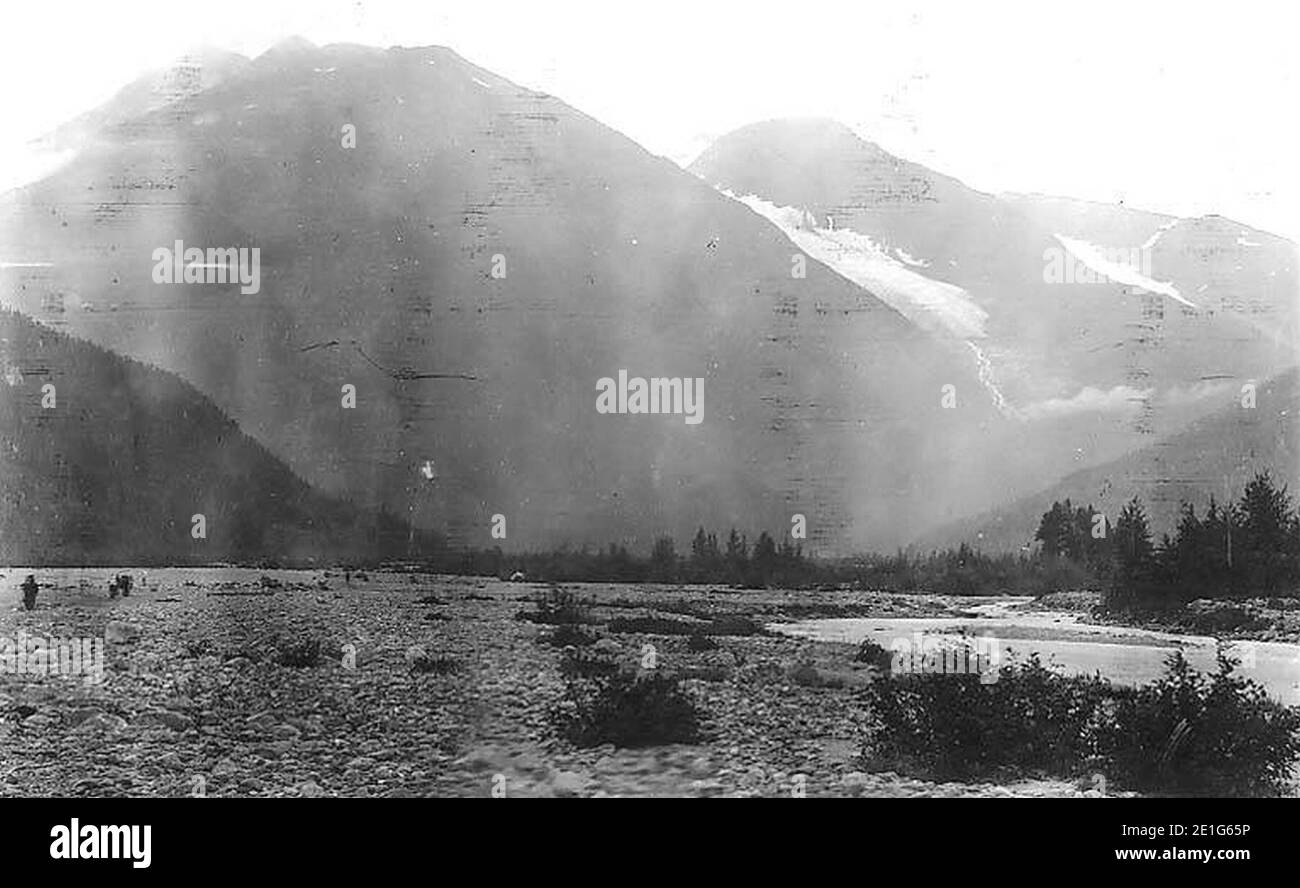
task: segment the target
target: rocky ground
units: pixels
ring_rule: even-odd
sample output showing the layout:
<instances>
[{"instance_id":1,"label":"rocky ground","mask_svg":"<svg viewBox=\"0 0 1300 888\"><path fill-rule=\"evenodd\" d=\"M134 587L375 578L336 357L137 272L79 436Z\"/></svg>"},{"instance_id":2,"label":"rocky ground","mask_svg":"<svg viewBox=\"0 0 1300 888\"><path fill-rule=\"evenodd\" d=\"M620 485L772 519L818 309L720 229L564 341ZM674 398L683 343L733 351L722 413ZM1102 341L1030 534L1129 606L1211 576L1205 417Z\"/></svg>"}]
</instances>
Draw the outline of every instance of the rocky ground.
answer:
<instances>
[{"instance_id":1,"label":"rocky ground","mask_svg":"<svg viewBox=\"0 0 1300 888\"><path fill-rule=\"evenodd\" d=\"M572 748L555 737L546 713L561 693L558 649L538 643L547 628L515 618L545 586L392 572L344 576L333 572L190 569L151 570L128 598L110 600L105 589L115 570L36 570L42 586L35 611L22 610L18 585L28 571L6 570L0 580L0 658L19 636L106 638L102 682L77 676L18 673L12 660L0 667L0 796L490 796L887 796L1099 796L1099 790L1058 781L1026 781L1008 785L937 784L870 771L858 758L862 713L853 688L872 680L871 667L853 662L853 648L776 636L719 636L717 650L691 651L686 636L620 634L596 627L604 649L636 661L651 651L658 665L694 674L687 684L708 716L708 739L703 743L636 750ZM651 613L688 620L742 611L762 621L828 616L960 614L963 604L957 599L879 594L747 592L643 586L570 586L592 601L596 621ZM421 656L442 666L423 674L410 667Z\"/></svg>"}]
</instances>

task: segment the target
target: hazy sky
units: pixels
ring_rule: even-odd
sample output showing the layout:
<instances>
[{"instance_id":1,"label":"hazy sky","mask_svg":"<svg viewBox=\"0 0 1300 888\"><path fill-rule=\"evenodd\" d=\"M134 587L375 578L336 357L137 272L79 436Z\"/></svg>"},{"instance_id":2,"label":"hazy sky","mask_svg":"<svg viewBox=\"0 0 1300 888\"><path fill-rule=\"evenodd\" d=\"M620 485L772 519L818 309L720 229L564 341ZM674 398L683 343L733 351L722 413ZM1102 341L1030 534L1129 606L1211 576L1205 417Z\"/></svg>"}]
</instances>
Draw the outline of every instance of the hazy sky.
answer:
<instances>
[{"instance_id":1,"label":"hazy sky","mask_svg":"<svg viewBox=\"0 0 1300 888\"><path fill-rule=\"evenodd\" d=\"M713 138L747 122L785 116L833 116L890 150L987 190L1042 191L1189 215L1217 212L1300 241L1300 199L1296 4L1101 2L1063 4L968 2L731 3L683 2L614 3L337 0L229 0L199 4L165 0L73 3L41 0L7 4L0 36L0 93L5 111L0 165L12 180L25 142L101 101L146 69L164 66L187 49L207 43L255 55L285 36L298 33L317 43L344 41L384 46L441 44L516 82L552 93L663 155L687 163Z\"/></svg>"}]
</instances>

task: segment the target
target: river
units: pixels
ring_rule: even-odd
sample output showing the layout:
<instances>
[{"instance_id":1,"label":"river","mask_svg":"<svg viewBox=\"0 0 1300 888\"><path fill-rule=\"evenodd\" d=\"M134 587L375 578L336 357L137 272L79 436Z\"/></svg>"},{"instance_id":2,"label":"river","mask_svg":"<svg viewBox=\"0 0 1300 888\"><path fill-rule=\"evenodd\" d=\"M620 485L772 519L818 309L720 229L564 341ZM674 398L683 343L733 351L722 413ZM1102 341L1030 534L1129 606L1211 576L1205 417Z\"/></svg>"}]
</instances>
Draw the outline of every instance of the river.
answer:
<instances>
[{"instance_id":1,"label":"river","mask_svg":"<svg viewBox=\"0 0 1300 888\"><path fill-rule=\"evenodd\" d=\"M1124 627L1083 624L1074 613L1017 610L1032 599L1014 597L969 607L970 617L816 619L772 625L768 627L784 634L816 640L856 644L869 637L883 647L936 637L953 642L962 634L980 639L981 651L995 650L1003 662L1008 656L1023 659L1036 651L1044 663L1065 674L1099 674L1118 684L1137 685L1149 682L1163 673L1166 657L1180 648L1191 666L1206 673L1216 669L1216 639L1208 636L1181 635ZM1241 659L1240 674L1262 684L1278 701L1300 706L1300 644L1241 640L1227 645L1229 653Z\"/></svg>"}]
</instances>

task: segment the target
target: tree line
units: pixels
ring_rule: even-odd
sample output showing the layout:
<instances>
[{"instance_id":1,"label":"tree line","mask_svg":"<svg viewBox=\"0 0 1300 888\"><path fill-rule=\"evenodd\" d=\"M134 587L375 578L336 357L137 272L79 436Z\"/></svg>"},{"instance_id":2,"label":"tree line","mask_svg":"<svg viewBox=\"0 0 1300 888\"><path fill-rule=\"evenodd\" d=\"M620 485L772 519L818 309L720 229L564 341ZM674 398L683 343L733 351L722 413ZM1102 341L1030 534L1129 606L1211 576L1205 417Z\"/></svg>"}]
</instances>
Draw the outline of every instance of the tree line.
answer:
<instances>
[{"instance_id":1,"label":"tree line","mask_svg":"<svg viewBox=\"0 0 1300 888\"><path fill-rule=\"evenodd\" d=\"M1111 552L1105 584L1109 606L1121 608L1178 604L1194 598L1293 595L1300 586L1300 516L1285 485L1278 486L1265 471L1254 476L1237 502L1220 505L1212 498L1201 516L1191 503L1183 503L1175 530L1155 541L1142 503L1136 497L1123 507L1108 538Z\"/></svg>"},{"instance_id":2,"label":"tree line","mask_svg":"<svg viewBox=\"0 0 1300 888\"><path fill-rule=\"evenodd\" d=\"M1285 486L1278 486L1265 471L1251 479L1238 502L1222 505L1212 498L1203 513L1184 502L1176 529L1155 540L1143 503L1136 497L1125 504L1113 522L1093 507L1057 501L1042 515L1034 537L1037 547L1019 553L985 554L965 544L926 553L867 554L833 559L807 557L800 542L761 532L755 541L733 528L723 537L700 526L686 552L679 552L672 536L657 537L647 555L632 554L624 545L611 544L604 550L562 548L551 552L507 554L498 549L447 554L440 567L453 572L507 577L519 570L532 580L718 584L736 587L835 588L963 594L1041 594L1055 591L1088 589L1104 592L1107 604L1117 608L1179 604L1192 598L1292 594L1300 587L1300 515Z\"/></svg>"}]
</instances>

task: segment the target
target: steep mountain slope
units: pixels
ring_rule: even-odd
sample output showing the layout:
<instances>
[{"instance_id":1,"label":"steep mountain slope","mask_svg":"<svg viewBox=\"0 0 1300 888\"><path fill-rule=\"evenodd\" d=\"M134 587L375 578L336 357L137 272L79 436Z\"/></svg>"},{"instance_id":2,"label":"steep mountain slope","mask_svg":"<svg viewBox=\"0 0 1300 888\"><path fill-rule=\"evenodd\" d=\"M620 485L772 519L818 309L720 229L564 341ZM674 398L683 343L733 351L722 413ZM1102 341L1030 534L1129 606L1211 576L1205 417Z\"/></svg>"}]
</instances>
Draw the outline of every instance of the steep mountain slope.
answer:
<instances>
[{"instance_id":1,"label":"steep mountain slope","mask_svg":"<svg viewBox=\"0 0 1300 888\"><path fill-rule=\"evenodd\" d=\"M1102 464L1176 432L1233 397L1243 383L1266 379L1297 365L1297 246L1218 217L1189 220L1069 199L983 194L941 174L890 155L838 123L822 120L782 120L748 126L718 140L692 166L693 172L779 226L799 246L870 290L922 327L947 340L976 368L1014 430L986 443L983 471L1005 482L997 495L975 511L984 512L1005 498L1036 491L1080 468Z\"/></svg>"},{"instance_id":2,"label":"steep mountain slope","mask_svg":"<svg viewBox=\"0 0 1300 888\"><path fill-rule=\"evenodd\" d=\"M315 559L328 564L341 559L401 554L406 549L406 529L312 491L195 390L168 373L123 358L5 310L0 323L0 563L130 564ZM205 539L191 536L195 514L203 514Z\"/></svg>"},{"instance_id":3,"label":"steep mountain slope","mask_svg":"<svg viewBox=\"0 0 1300 888\"><path fill-rule=\"evenodd\" d=\"M0 208L1 298L106 347L171 370L201 390L310 484L368 506L384 505L463 544L513 547L622 541L645 547L658 532L685 539L697 524L783 531L796 511L808 515L811 547L825 551L892 546L960 513L954 502L987 503L1000 480L978 470L991 428L1003 423L965 355L956 355L867 291L812 260L799 277L790 243L776 228L698 180L551 97L516 86L440 48L382 50L295 45L273 50L183 100L95 131L80 156L46 180L11 194ZM703 423L689 426L681 416L602 415L596 411L597 381L628 374L704 379ZM155 284L153 252L180 240L187 246L260 248L260 291L244 295L236 284ZM941 406L945 384L959 392L956 410ZM506 518L506 539L489 536L498 513ZM343 406L344 385L356 386L356 408Z\"/></svg>"},{"instance_id":4,"label":"steep mountain slope","mask_svg":"<svg viewBox=\"0 0 1300 888\"><path fill-rule=\"evenodd\" d=\"M992 379L1012 407L1029 413L1079 397L1088 388L1105 393L1129 388L1142 403L1141 431L1156 435L1181 427L1189 416L1179 406L1203 393L1188 392L1209 377L1265 378L1297 364L1297 245L1218 217L1188 220L1074 200L982 194L951 178L892 156L834 121L798 120L757 123L721 138L691 166L703 179L740 197L752 195L775 206L807 210L817 228L860 236L900 269L912 273L918 286L884 298L909 316L937 315L930 326L979 345L989 363ZM926 282L955 288L965 296L958 319L926 299ZM1132 274L1093 281L1096 259L1127 264Z\"/></svg>"},{"instance_id":5,"label":"steep mountain slope","mask_svg":"<svg viewBox=\"0 0 1300 888\"><path fill-rule=\"evenodd\" d=\"M1018 550L1030 546L1042 514L1056 501L1070 500L1077 505L1090 504L1114 519L1125 502L1135 495L1143 499L1154 534L1173 531L1181 501L1191 502L1201 513L1212 494L1219 503L1235 501L1254 474L1264 470L1295 491L1300 488L1300 436L1295 419L1300 412L1300 371L1292 370L1257 386L1252 408L1250 399L1239 397L1178 433L1111 462L1075 472L1045 490L930 534L917 543L919 548L940 547L968 541L987 551Z\"/></svg>"}]
</instances>

